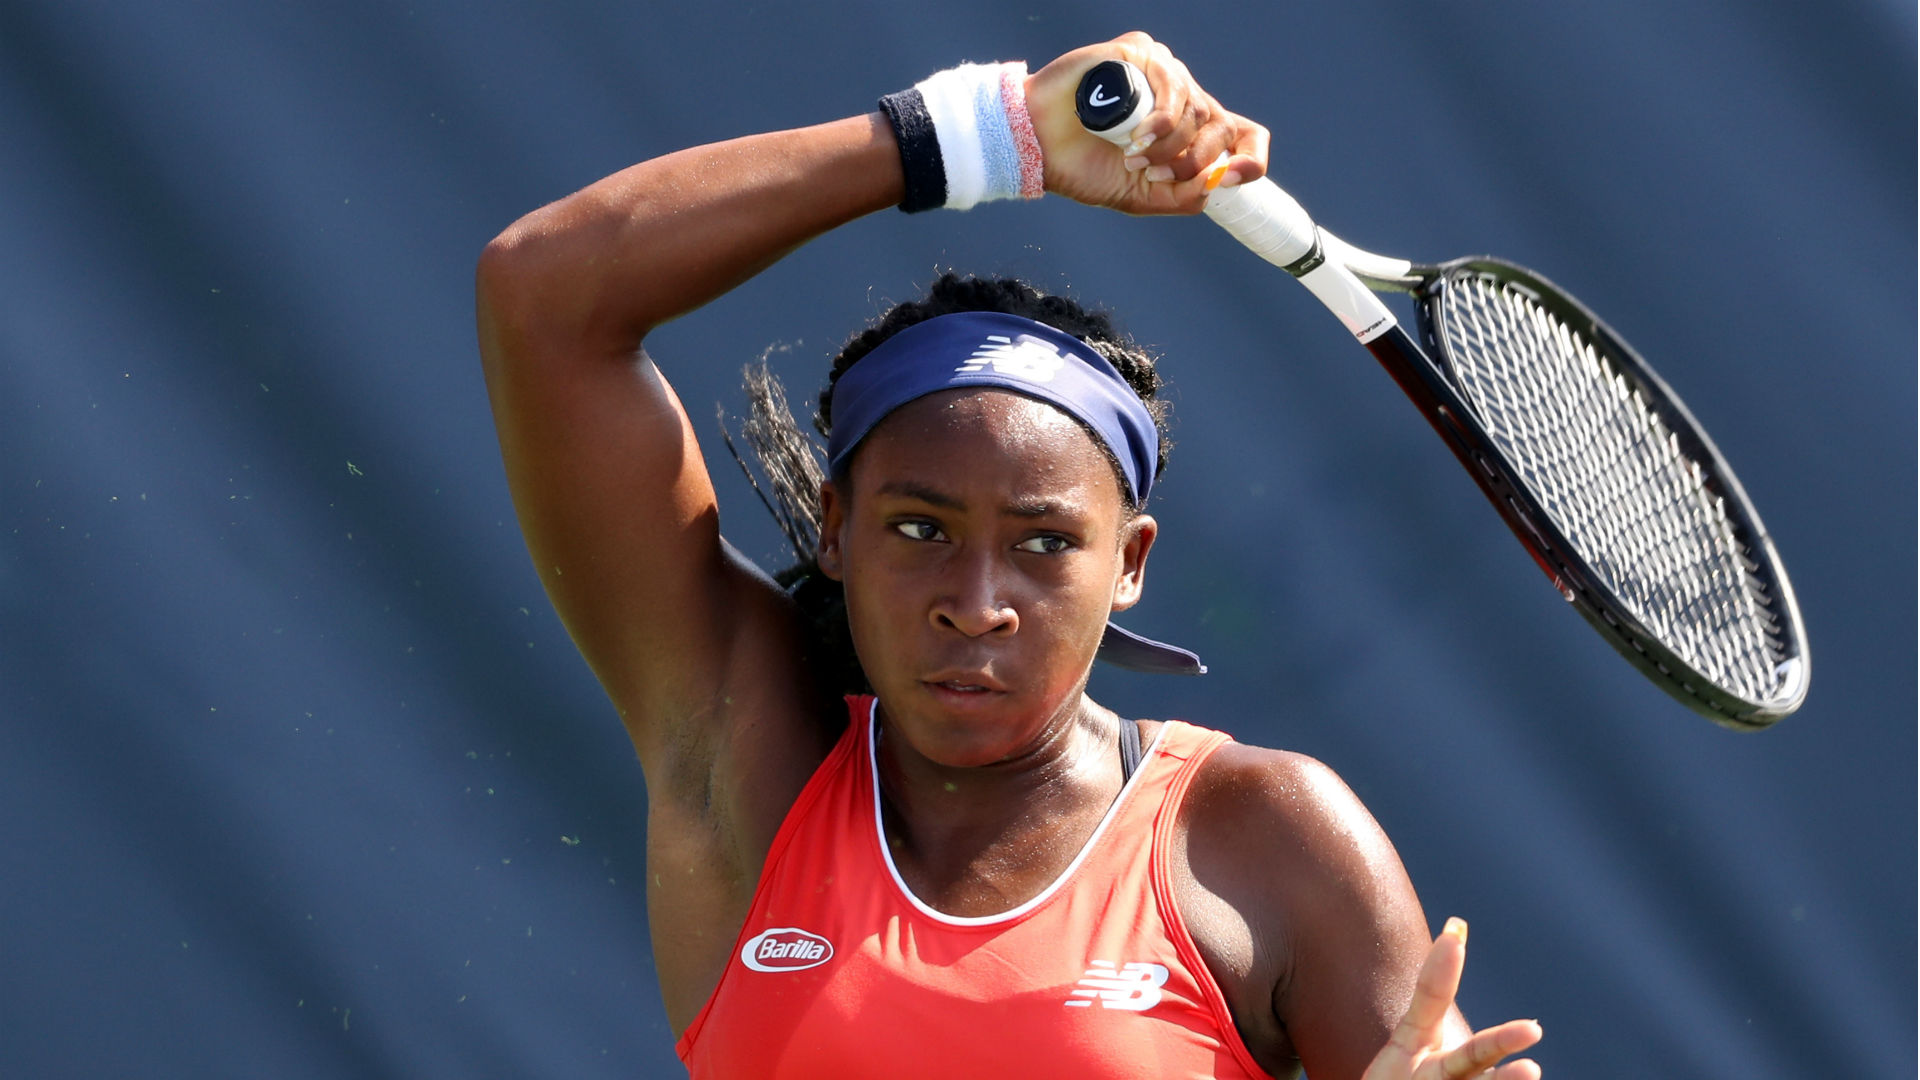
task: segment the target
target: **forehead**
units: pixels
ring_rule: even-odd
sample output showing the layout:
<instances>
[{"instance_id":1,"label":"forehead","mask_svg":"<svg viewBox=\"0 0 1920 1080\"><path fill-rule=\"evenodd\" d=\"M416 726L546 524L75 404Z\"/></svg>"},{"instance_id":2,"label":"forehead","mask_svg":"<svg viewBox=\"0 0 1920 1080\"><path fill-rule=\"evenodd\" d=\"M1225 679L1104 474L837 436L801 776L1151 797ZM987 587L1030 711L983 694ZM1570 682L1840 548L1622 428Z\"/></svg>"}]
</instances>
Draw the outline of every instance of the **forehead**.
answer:
<instances>
[{"instance_id":1,"label":"forehead","mask_svg":"<svg viewBox=\"0 0 1920 1080\"><path fill-rule=\"evenodd\" d=\"M851 462L855 489L873 489L901 478L936 483L945 488L996 486L1013 491L1062 493L1090 488L1081 497L1121 502L1114 467L1103 449L1079 422L1050 404L1009 391L987 388L947 390L908 402L882 420L862 442Z\"/></svg>"}]
</instances>

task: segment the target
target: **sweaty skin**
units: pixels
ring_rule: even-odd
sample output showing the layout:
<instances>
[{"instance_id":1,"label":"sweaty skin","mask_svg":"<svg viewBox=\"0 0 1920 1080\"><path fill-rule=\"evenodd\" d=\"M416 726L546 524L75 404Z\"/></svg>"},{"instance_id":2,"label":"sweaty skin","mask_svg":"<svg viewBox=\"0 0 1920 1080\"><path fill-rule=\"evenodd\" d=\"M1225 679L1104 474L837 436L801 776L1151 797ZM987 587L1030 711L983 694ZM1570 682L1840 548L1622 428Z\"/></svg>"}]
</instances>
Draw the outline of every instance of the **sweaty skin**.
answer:
<instances>
[{"instance_id":1,"label":"sweaty skin","mask_svg":"<svg viewBox=\"0 0 1920 1080\"><path fill-rule=\"evenodd\" d=\"M645 772L648 796L648 901L655 960L668 1018L682 1032L719 983L779 822L844 725L844 707L807 672L800 617L785 594L720 538L713 488L683 407L642 343L652 328L714 300L812 237L899 202L903 179L892 132L878 113L684 150L628 168L519 220L486 248L478 267L478 337L510 486L536 570L574 640L615 704ZM1006 392L977 391L922 398L881 422L825 497L821 564L846 584L855 640L882 703L881 773L887 841L915 894L951 915L1000 912L1033 896L1065 868L1121 788L1116 715L1085 697L1086 678L1107 614L1137 601L1158 524L1126 513L1110 466L1083 430L1049 407ZM1234 744L1207 762L1181 811L1179 904L1256 1060L1276 1075L1391 1077L1472 1076L1539 1035L1505 1024L1442 1056L1468 1032L1451 1003L1458 947L1445 936L1429 952L1425 919L1392 847L1352 794L1326 767L1300 756ZM1232 183L1263 174L1267 132L1215 103L1162 45L1135 33L1067 54L1030 77L1026 90L1051 192L1131 213L1194 213L1205 203L1205 166L1228 151ZM1072 118L1071 89L1087 67L1117 57L1145 70L1160 105L1137 132L1156 139L1127 163ZM1538 1076L1530 1062L1503 1065L1500 1080Z\"/></svg>"},{"instance_id":2,"label":"sweaty skin","mask_svg":"<svg viewBox=\"0 0 1920 1080\"><path fill-rule=\"evenodd\" d=\"M1071 861L1123 784L1114 744L1118 718L1084 694L1105 617L1137 600L1158 524L1144 514L1128 520L1112 468L1080 426L1049 406L1004 391L948 391L911 403L889 417L859 449L848 477L828 490L822 568L847 581L855 642L882 704L881 776L889 844L903 876L919 897L950 915L988 915L1014 907L1044 889ZM1360 1071L1404 1010L1427 938L1423 914L1385 836L1333 774L1305 757L1229 744L1203 769L1183 811L1182 847L1174 852L1182 910L1257 1062L1277 1076L1291 1072L1308 1046L1370 1018L1373 1030L1349 1035L1350 1055L1330 1045L1313 1057Z\"/></svg>"}]
</instances>

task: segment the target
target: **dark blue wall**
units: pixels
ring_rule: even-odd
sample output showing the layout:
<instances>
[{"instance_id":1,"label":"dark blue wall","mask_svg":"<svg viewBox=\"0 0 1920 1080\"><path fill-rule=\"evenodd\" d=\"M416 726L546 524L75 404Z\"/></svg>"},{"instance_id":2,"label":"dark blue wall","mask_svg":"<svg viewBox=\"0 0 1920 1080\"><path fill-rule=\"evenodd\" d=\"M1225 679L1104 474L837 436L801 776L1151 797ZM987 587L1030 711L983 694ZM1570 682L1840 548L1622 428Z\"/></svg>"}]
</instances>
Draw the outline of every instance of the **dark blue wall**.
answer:
<instances>
[{"instance_id":1,"label":"dark blue wall","mask_svg":"<svg viewBox=\"0 0 1920 1080\"><path fill-rule=\"evenodd\" d=\"M1542 268L1603 312L1688 396L1760 503L1798 584L1816 656L1810 703L1771 732L1739 737L1696 718L1645 684L1558 600L1389 382L1307 295L1198 221L1131 221L1058 201L858 222L657 337L655 352L701 420L763 349L797 389L818 383L829 348L888 300L913 295L940 267L1017 272L1111 305L1169 357L1180 426L1149 599L1132 625L1194 643L1216 668L1202 683L1099 676L1100 693L1130 713L1181 715L1322 757L1348 777L1393 834L1432 915L1471 917L1470 1016L1541 1016L1552 1076L1910 1077L1915 1049L1915 25L1911 4L1371 2L1242 6L983 2L920 15L899 4L118 4L0 3L0 975L0 1076L673 1076L644 927L642 779L611 711L545 604L513 523L474 352L470 279L480 246L519 214L630 162L702 140L838 117L955 60L1048 56L1139 24L1175 46L1219 97L1274 129L1275 172L1330 226L1358 243L1421 258L1490 251ZM777 560L778 537L722 457L725 529L748 552Z\"/></svg>"}]
</instances>

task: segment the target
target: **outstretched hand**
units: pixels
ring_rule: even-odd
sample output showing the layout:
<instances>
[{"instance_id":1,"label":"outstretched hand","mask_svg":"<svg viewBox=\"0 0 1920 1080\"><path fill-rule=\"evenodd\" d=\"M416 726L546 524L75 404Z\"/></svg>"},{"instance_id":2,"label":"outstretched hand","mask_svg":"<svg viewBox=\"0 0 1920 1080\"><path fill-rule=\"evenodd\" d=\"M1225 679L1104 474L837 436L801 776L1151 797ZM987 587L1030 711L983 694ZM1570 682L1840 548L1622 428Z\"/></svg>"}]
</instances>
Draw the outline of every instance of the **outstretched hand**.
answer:
<instances>
[{"instance_id":1,"label":"outstretched hand","mask_svg":"<svg viewBox=\"0 0 1920 1080\"><path fill-rule=\"evenodd\" d=\"M1046 190L1086 203L1138 214L1199 213L1213 187L1247 182L1265 175L1270 134L1264 127L1227 110L1201 88L1169 48L1137 30L1108 42L1068 52L1029 77L1026 88L1027 103L1044 156ZM1074 95L1083 74L1105 60L1125 60L1144 72L1155 98L1154 110L1130 133L1135 142L1124 151L1083 129L1076 113ZM1228 156L1224 170L1214 167L1223 154Z\"/></svg>"},{"instance_id":2,"label":"outstretched hand","mask_svg":"<svg viewBox=\"0 0 1920 1080\"><path fill-rule=\"evenodd\" d=\"M1450 1050L1443 1045L1443 1026L1454 999L1464 965L1467 928L1464 921L1451 917L1429 950L1418 976L1413 1000L1389 1042L1373 1060L1362 1080L1454 1080L1485 1076L1495 1080L1540 1080L1540 1067L1530 1059L1520 1059L1494 1067L1502 1058L1530 1047L1542 1037L1540 1025L1534 1020L1515 1020L1479 1031Z\"/></svg>"}]
</instances>

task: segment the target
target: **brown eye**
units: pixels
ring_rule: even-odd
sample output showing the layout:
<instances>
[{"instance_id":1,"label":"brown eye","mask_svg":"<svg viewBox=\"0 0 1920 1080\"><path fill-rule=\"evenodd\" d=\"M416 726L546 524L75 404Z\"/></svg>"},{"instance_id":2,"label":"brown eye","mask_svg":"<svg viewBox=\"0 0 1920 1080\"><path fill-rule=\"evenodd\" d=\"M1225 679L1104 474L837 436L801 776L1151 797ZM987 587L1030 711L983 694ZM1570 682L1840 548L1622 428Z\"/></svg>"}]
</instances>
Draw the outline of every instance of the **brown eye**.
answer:
<instances>
[{"instance_id":1,"label":"brown eye","mask_svg":"<svg viewBox=\"0 0 1920 1080\"><path fill-rule=\"evenodd\" d=\"M929 542L938 542L946 539L938 526L930 522L914 520L897 523L894 527L899 532L910 539Z\"/></svg>"},{"instance_id":2,"label":"brown eye","mask_svg":"<svg viewBox=\"0 0 1920 1080\"><path fill-rule=\"evenodd\" d=\"M1039 554L1058 554L1069 549L1072 545L1066 538L1055 535L1042 535L1027 539L1016 546L1016 550Z\"/></svg>"}]
</instances>

